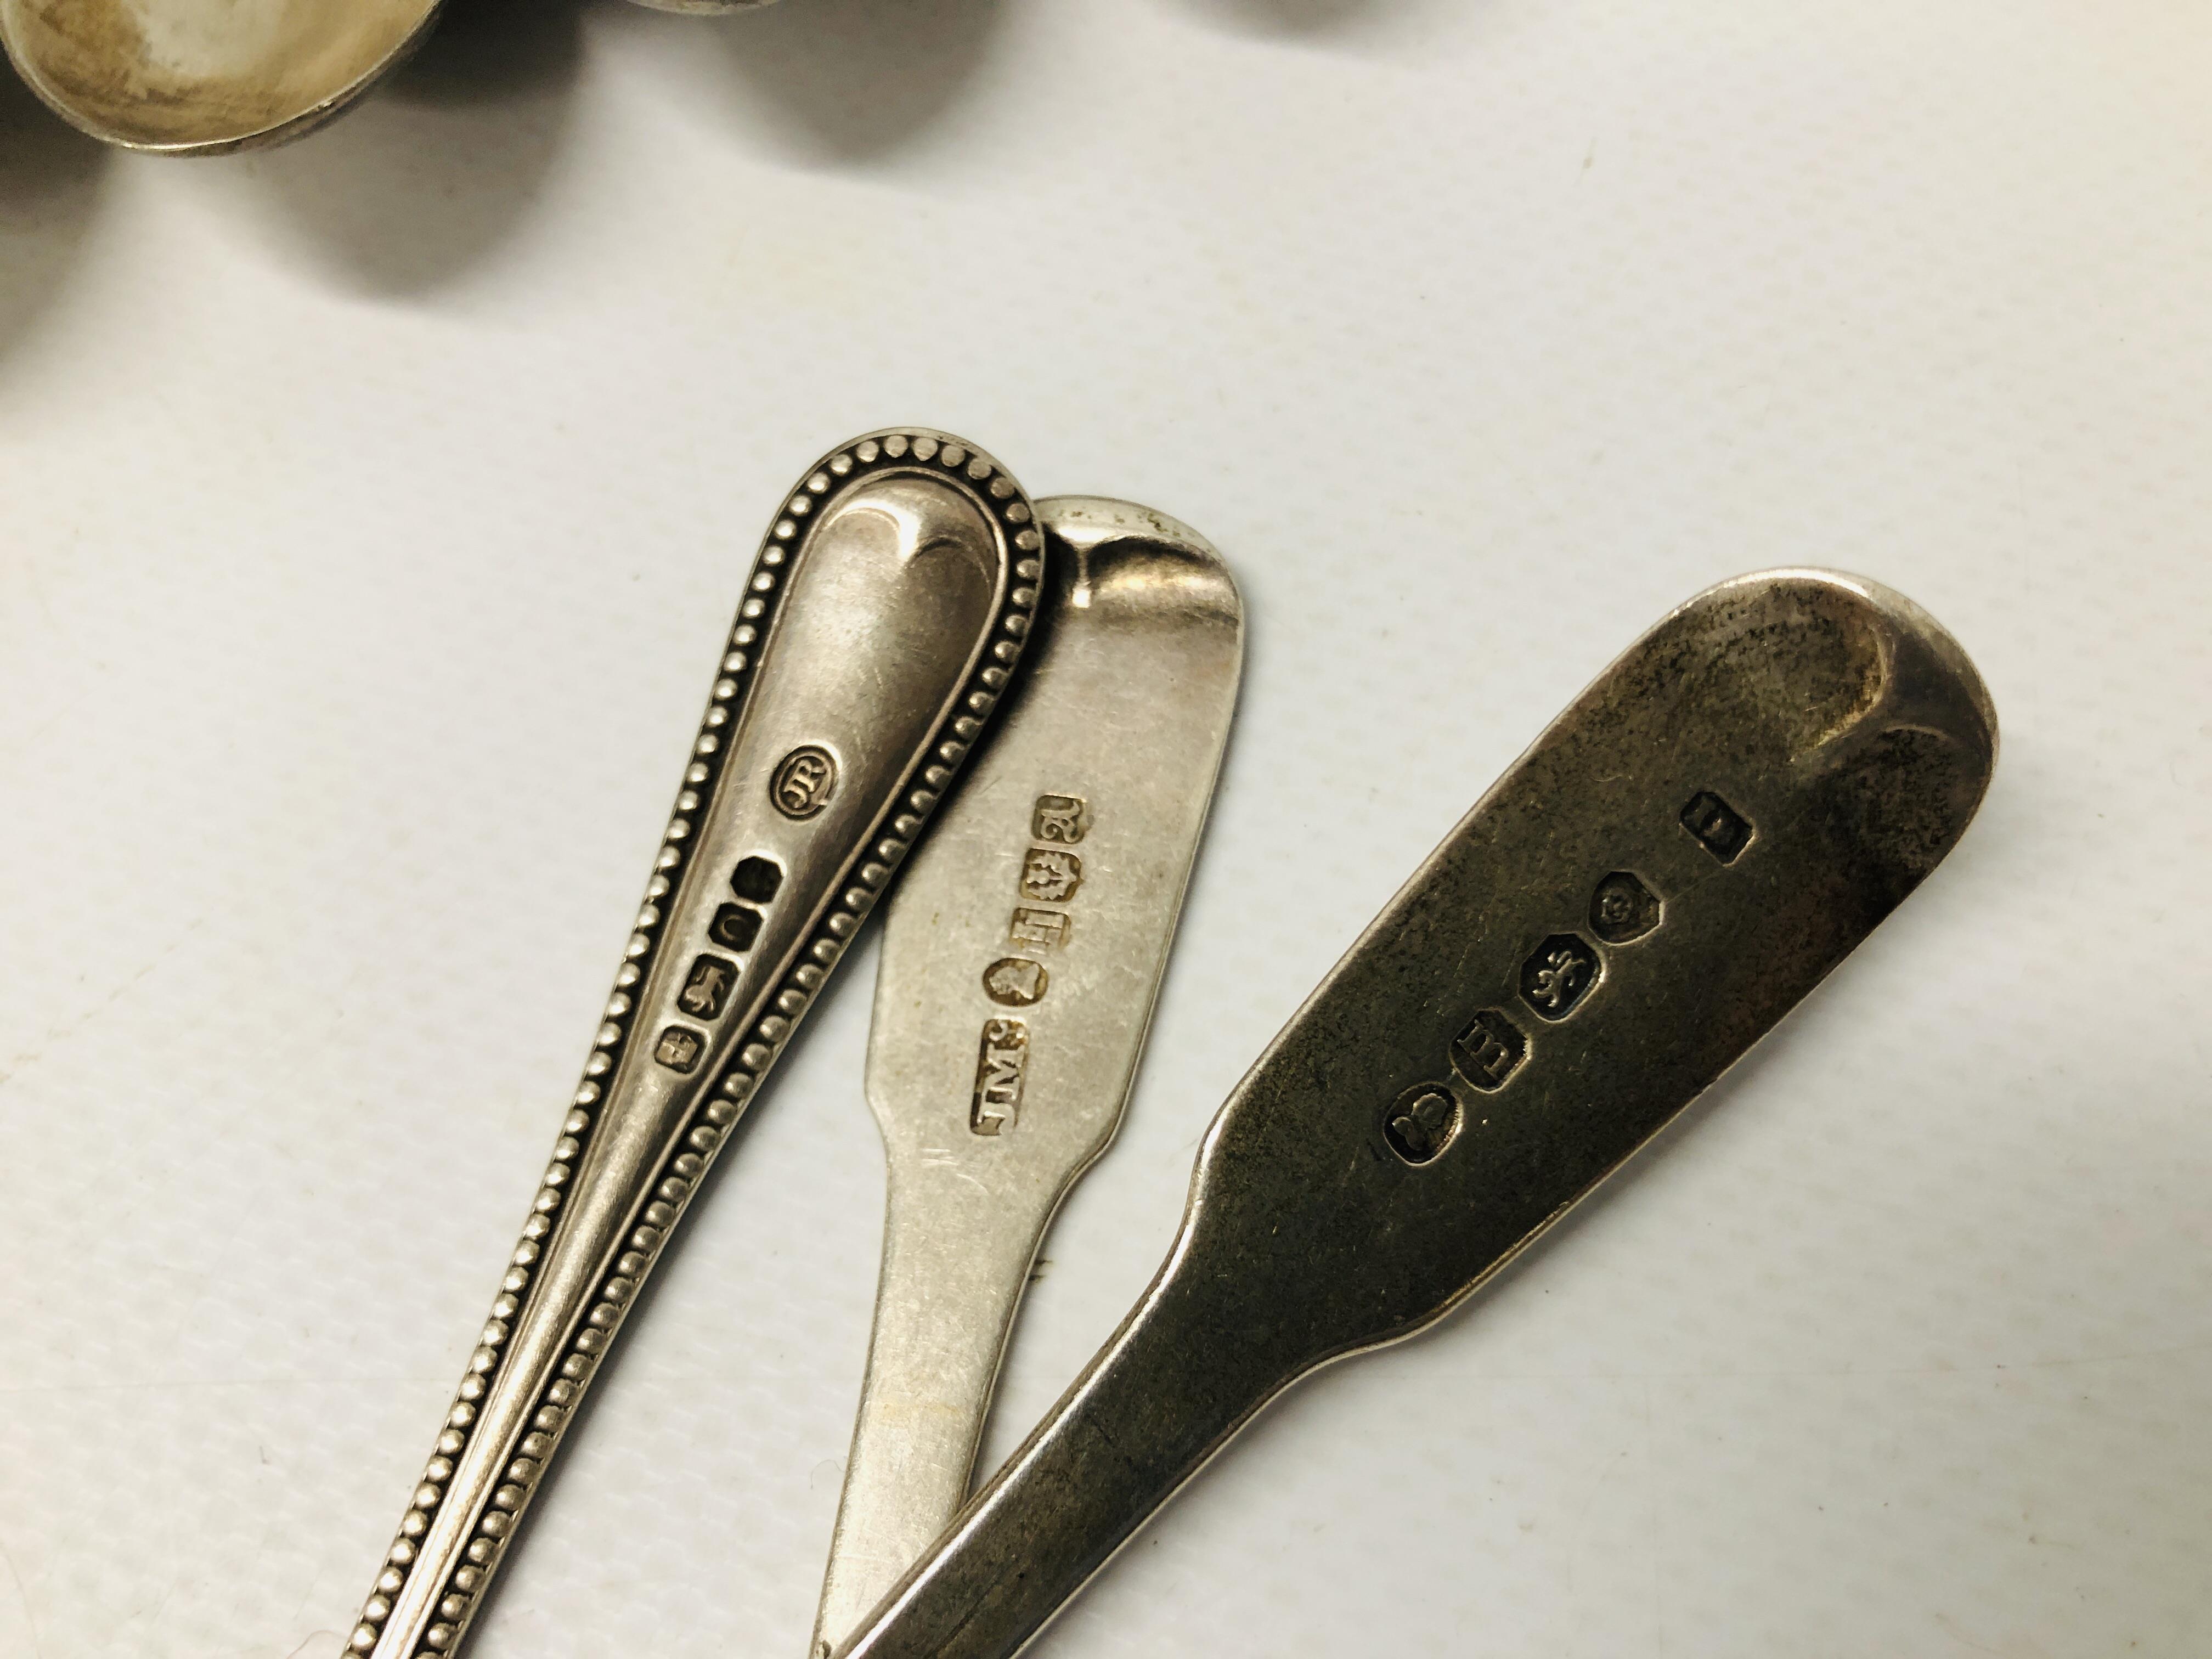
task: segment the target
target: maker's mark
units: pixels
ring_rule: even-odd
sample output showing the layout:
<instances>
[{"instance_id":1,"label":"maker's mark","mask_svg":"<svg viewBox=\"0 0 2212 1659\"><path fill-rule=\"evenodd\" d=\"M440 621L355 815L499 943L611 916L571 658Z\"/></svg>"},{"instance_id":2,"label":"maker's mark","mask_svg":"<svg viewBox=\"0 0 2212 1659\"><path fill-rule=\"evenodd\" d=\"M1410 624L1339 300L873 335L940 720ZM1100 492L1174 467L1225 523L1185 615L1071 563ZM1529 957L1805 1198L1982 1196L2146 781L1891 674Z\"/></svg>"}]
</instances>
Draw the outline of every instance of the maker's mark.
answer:
<instances>
[{"instance_id":1,"label":"maker's mark","mask_svg":"<svg viewBox=\"0 0 2212 1659\"><path fill-rule=\"evenodd\" d=\"M1682 825L1723 864L1732 863L1751 840L1754 830L1749 822L1722 799L1711 792L1699 792L1684 807L1680 816Z\"/></svg>"},{"instance_id":2,"label":"maker's mark","mask_svg":"<svg viewBox=\"0 0 2212 1659\"><path fill-rule=\"evenodd\" d=\"M971 1130L975 1134L996 1137L1014 1126L1018 1120L1028 1057L1028 1034L1024 1023L1017 1019L993 1018L982 1029L975 1081L971 1103Z\"/></svg>"},{"instance_id":3,"label":"maker's mark","mask_svg":"<svg viewBox=\"0 0 2212 1659\"><path fill-rule=\"evenodd\" d=\"M770 797L778 810L790 818L802 820L816 815L826 806L836 788L838 773L834 757L820 745L804 744L792 750L777 766L771 778Z\"/></svg>"}]
</instances>

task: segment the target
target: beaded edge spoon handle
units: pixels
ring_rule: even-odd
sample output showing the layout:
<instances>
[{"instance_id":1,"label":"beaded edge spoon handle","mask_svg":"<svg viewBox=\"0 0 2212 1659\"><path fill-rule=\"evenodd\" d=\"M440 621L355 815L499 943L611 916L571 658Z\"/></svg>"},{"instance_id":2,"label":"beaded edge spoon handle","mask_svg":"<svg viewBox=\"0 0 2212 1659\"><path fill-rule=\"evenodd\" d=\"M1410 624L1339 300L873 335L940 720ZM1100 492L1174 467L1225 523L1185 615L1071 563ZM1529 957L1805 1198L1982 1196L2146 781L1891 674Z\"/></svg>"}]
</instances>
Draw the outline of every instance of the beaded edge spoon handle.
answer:
<instances>
[{"instance_id":1,"label":"beaded edge spoon handle","mask_svg":"<svg viewBox=\"0 0 2212 1659\"><path fill-rule=\"evenodd\" d=\"M1362 936L1237 1087L1203 1142L1182 1226L1153 1285L1058 1405L842 1650L842 1659L1004 1659L1018 1651L1175 1492L1284 1388L1330 1360L1408 1337L1459 1304L1652 1137L1816 986L1949 852L1978 807L1995 759L1996 720L1982 683L1956 641L1903 596L1856 577L1796 569L1738 578L1691 599L1615 661L1480 800Z\"/></svg>"},{"instance_id":2,"label":"beaded edge spoon handle","mask_svg":"<svg viewBox=\"0 0 2212 1659\"><path fill-rule=\"evenodd\" d=\"M1044 549L1030 500L991 457L947 434L911 428L871 434L823 458L787 498L754 563L645 898L578 1090L479 1346L348 1648L376 1659L420 1659L455 1651L583 1391L719 1147L887 885L996 708L1021 657L1043 573Z\"/></svg>"}]
</instances>

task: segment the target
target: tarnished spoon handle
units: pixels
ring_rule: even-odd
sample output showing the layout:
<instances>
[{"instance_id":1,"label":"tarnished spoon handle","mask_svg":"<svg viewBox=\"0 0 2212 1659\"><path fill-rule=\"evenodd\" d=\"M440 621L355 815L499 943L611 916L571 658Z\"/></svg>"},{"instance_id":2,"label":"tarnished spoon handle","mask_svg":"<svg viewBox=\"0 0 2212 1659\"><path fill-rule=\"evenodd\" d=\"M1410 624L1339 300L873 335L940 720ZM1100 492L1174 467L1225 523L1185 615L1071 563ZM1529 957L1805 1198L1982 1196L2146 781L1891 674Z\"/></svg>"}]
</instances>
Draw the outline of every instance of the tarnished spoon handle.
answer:
<instances>
[{"instance_id":1,"label":"tarnished spoon handle","mask_svg":"<svg viewBox=\"0 0 2212 1659\"><path fill-rule=\"evenodd\" d=\"M763 541L728 642L651 882L574 1100L456 1401L349 1645L378 1659L416 1659L453 1652L586 1386L717 1150L896 869L993 712L1022 653L1042 573L1043 548L1029 500L990 458L944 434L909 429L872 434L823 459L793 490Z\"/></svg>"},{"instance_id":2,"label":"tarnished spoon handle","mask_svg":"<svg viewBox=\"0 0 2212 1659\"><path fill-rule=\"evenodd\" d=\"M1015 1654L1251 1418L1294 1379L1298 1370L1267 1340L1248 1341L1221 1322L1245 1314L1200 1281L1158 1282L1038 1429L921 1561L921 1579L908 1579L862 1625L839 1659L977 1659Z\"/></svg>"},{"instance_id":3,"label":"tarnished spoon handle","mask_svg":"<svg viewBox=\"0 0 2212 1659\"><path fill-rule=\"evenodd\" d=\"M1996 722L1979 679L1954 641L1907 599L1873 583L1820 571L1778 571L1724 583L1683 605L1623 655L1544 733L1418 871L1244 1078L1205 1139L1182 1231L1146 1297L1045 1420L840 1651L848 1659L1007 1659L1231 1433L1286 1384L1329 1359L1403 1338L1443 1316L1622 1164L1808 994L1952 848L1979 804L1995 757Z\"/></svg>"}]
</instances>

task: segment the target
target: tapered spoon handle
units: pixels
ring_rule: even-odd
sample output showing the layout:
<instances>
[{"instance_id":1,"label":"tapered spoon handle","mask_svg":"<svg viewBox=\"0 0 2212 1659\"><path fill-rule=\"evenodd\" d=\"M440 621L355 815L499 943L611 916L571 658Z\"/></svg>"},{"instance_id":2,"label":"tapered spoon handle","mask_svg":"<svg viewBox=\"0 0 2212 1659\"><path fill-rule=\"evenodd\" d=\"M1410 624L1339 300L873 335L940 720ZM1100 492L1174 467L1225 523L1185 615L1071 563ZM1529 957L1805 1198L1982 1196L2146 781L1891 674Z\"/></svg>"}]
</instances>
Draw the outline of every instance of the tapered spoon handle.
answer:
<instances>
[{"instance_id":1,"label":"tapered spoon handle","mask_svg":"<svg viewBox=\"0 0 2212 1659\"><path fill-rule=\"evenodd\" d=\"M755 562L652 878L572 1108L447 1422L349 1645L378 1659L422 1659L454 1651L582 1393L718 1149L888 884L1007 689L1030 627L1046 556L1029 501L993 459L944 434L909 429L874 434L822 459L786 500Z\"/></svg>"},{"instance_id":2,"label":"tapered spoon handle","mask_svg":"<svg viewBox=\"0 0 2212 1659\"><path fill-rule=\"evenodd\" d=\"M1114 1136L1131 1088L1225 744L1243 661L1242 605L1225 565L1196 532L1147 508L1097 498L1062 496L1038 503L1052 560L1030 659L989 743L905 876L884 919L866 1089L885 1144L890 1190L882 1270L866 1380L813 1639L824 1656L867 1613L963 1504L1007 1334L1046 1227L1061 1199Z\"/></svg>"},{"instance_id":3,"label":"tapered spoon handle","mask_svg":"<svg viewBox=\"0 0 2212 1659\"><path fill-rule=\"evenodd\" d=\"M1995 759L1996 721L1980 681L1955 641L1899 594L1834 573L1781 570L1727 582L1689 601L1617 660L1477 804L1340 962L1231 1095L1203 1143L1182 1228L1151 1290L1060 1402L842 1650L843 1659L1007 1659L1200 1464L1284 1386L1329 1359L1407 1337L1455 1306L1632 1155L1804 997L1949 852L1978 807Z\"/></svg>"}]
</instances>

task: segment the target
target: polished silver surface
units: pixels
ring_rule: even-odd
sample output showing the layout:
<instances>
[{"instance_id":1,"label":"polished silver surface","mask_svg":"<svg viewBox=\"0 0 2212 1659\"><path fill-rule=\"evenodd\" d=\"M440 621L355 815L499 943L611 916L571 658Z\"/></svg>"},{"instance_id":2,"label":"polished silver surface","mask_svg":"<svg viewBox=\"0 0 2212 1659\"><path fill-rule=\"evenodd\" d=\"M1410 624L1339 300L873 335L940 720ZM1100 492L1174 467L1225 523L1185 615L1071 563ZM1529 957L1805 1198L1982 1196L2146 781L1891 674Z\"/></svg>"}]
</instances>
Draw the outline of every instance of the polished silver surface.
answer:
<instances>
[{"instance_id":1,"label":"polished silver surface","mask_svg":"<svg viewBox=\"0 0 2212 1659\"><path fill-rule=\"evenodd\" d=\"M1115 1135L1134 1075L1233 714L1242 661L1242 605L1228 571L1206 542L1176 521L1128 503L1066 496L1038 503L1052 556L1030 659L994 732L902 879L885 916L866 1088L885 1143L889 1188L883 1263L869 1362L811 1650L824 1656L878 1601L963 1504L1008 1332L1046 1227L1066 1193Z\"/></svg>"},{"instance_id":2,"label":"polished silver surface","mask_svg":"<svg viewBox=\"0 0 2212 1659\"><path fill-rule=\"evenodd\" d=\"M945 434L910 428L871 434L823 459L785 501L753 566L641 909L551 1161L450 1414L349 1647L382 1659L453 1653L596 1366L720 1145L911 847L1006 690L1028 634L1046 556L1030 503L990 458Z\"/></svg>"},{"instance_id":3,"label":"polished silver surface","mask_svg":"<svg viewBox=\"0 0 2212 1659\"><path fill-rule=\"evenodd\" d=\"M119 147L177 154L209 154L268 145L302 135L335 116L408 55L431 27L437 0L0 0L0 37L27 82L56 111L86 132Z\"/></svg>"},{"instance_id":4,"label":"polished silver surface","mask_svg":"<svg viewBox=\"0 0 2212 1659\"><path fill-rule=\"evenodd\" d=\"M1498 782L1401 890L1241 1082L1203 1142L1183 1225L1153 1284L1083 1376L845 1648L843 1659L1002 1659L1019 1650L1136 1528L1270 1399L1324 1362L1412 1335L1463 1300L1666 1124L1812 989L1949 851L1978 808L1995 758L1996 719L1980 680L1956 642L1914 605L1877 584L1831 573L1778 570L1721 584L1678 610L1614 663Z\"/></svg>"}]
</instances>

